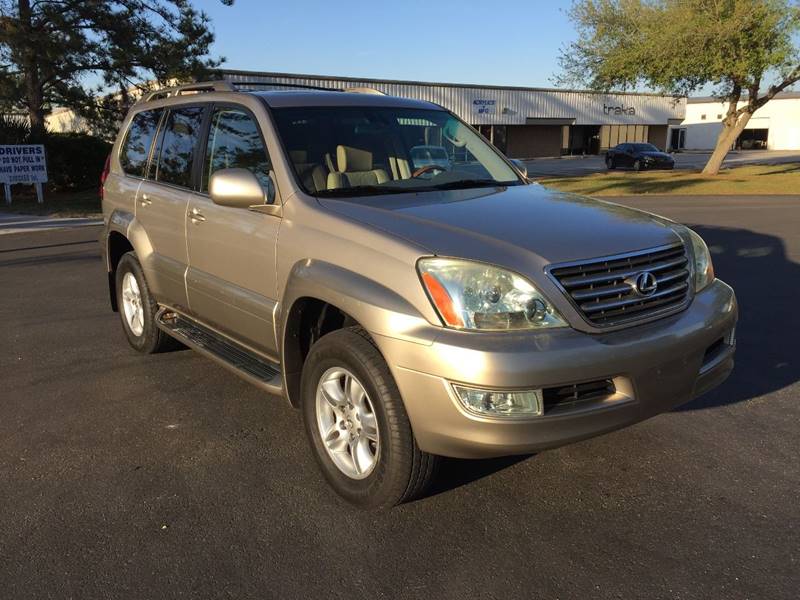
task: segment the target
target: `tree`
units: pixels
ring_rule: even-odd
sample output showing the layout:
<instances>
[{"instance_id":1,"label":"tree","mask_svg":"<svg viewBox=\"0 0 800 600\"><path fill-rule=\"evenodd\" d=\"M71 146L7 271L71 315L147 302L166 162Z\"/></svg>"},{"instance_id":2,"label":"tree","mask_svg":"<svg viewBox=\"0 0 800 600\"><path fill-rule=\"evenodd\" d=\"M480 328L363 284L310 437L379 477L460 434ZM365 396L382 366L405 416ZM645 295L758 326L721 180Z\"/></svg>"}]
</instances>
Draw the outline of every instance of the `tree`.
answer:
<instances>
[{"instance_id":1,"label":"tree","mask_svg":"<svg viewBox=\"0 0 800 600\"><path fill-rule=\"evenodd\" d=\"M44 132L45 114L54 106L70 107L99 127L118 121L131 103L131 90L148 88L154 82L162 85L170 81L201 77L222 62L207 55L214 38L206 13L195 9L188 0L0 0L0 104L7 110L23 110L28 113L33 137L40 137ZM220 0L228 6L234 0Z\"/></svg>"},{"instance_id":2,"label":"tree","mask_svg":"<svg viewBox=\"0 0 800 600\"><path fill-rule=\"evenodd\" d=\"M800 7L792 0L577 0L568 13L578 32L578 40L566 46L561 52L559 81L584 84L598 90L627 89L645 86L679 97L711 85L715 96L728 105L716 146L703 172L707 174L717 174L726 155L755 112L782 91L800 80L800 54L792 39L800 30Z\"/></svg>"}]
</instances>

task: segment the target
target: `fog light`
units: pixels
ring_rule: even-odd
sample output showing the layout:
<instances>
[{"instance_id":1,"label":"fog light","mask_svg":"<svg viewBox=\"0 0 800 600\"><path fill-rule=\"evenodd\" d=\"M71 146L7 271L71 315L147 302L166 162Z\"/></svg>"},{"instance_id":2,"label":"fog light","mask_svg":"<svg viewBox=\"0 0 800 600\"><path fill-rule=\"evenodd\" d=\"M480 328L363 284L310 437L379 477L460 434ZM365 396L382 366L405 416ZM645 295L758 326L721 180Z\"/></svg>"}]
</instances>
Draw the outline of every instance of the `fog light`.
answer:
<instances>
[{"instance_id":1,"label":"fog light","mask_svg":"<svg viewBox=\"0 0 800 600\"><path fill-rule=\"evenodd\" d=\"M538 416L543 414L542 394L540 390L510 391L489 390L466 387L454 384L453 387L459 399L466 409L474 413L487 416L512 417Z\"/></svg>"}]
</instances>

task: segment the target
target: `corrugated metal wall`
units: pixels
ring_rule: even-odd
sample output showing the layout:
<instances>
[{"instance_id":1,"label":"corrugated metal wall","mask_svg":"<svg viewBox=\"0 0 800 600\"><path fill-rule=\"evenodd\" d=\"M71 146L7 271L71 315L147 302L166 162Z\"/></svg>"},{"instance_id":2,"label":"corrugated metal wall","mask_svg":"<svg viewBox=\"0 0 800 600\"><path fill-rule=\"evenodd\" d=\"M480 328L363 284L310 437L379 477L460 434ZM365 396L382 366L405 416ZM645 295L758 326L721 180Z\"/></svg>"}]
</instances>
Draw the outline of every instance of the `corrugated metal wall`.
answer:
<instances>
[{"instance_id":1,"label":"corrugated metal wall","mask_svg":"<svg viewBox=\"0 0 800 600\"><path fill-rule=\"evenodd\" d=\"M431 101L449 109L471 124L517 125L526 123L526 118L574 119L575 125L626 124L666 124L669 119L684 119L687 100L662 96L638 94L602 94L587 92L516 88L486 87L348 78L329 78L318 76L232 71L225 71L224 78L232 82L246 81L311 86L339 89L357 86L370 87L391 95ZM262 86L253 89L269 89Z\"/></svg>"}]
</instances>

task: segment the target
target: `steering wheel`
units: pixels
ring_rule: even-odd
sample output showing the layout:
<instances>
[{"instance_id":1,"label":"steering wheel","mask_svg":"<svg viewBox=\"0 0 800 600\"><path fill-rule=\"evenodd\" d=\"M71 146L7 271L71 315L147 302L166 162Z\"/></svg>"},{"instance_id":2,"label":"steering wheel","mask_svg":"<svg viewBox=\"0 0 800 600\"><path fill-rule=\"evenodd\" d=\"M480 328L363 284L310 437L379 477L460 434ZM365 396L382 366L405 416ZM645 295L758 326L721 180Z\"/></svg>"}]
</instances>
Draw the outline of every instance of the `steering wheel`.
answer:
<instances>
[{"instance_id":1,"label":"steering wheel","mask_svg":"<svg viewBox=\"0 0 800 600\"><path fill-rule=\"evenodd\" d=\"M441 165L435 164L429 164L421 167L416 170L412 173L412 178L416 178L425 173L432 170L436 170L444 172L448 170Z\"/></svg>"}]
</instances>

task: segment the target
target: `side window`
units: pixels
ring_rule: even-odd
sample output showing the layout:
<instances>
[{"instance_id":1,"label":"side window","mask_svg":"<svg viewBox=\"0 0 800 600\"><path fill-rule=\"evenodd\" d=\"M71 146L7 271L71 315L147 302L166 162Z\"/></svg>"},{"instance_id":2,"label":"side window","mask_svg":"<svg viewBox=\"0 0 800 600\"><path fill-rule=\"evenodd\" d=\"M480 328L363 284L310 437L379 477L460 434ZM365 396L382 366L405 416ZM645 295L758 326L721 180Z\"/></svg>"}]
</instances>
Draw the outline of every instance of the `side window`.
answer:
<instances>
[{"instance_id":1,"label":"side window","mask_svg":"<svg viewBox=\"0 0 800 600\"><path fill-rule=\"evenodd\" d=\"M127 174L144 178L146 172L149 154L162 112L161 109L140 112L133 117L125 138L119 157L123 171Z\"/></svg>"},{"instance_id":2,"label":"side window","mask_svg":"<svg viewBox=\"0 0 800 600\"><path fill-rule=\"evenodd\" d=\"M202 125L203 107L195 107L175 108L170 110L165 124L161 143L161 147L155 179L160 182L186 187L191 187L191 181L193 160Z\"/></svg>"},{"instance_id":3,"label":"side window","mask_svg":"<svg viewBox=\"0 0 800 600\"><path fill-rule=\"evenodd\" d=\"M252 171L266 189L269 185L269 174L271 164L257 124L249 113L241 109L226 107L219 107L213 112L208 139L202 182L202 190L207 191L211 174L220 169L233 168L243 168Z\"/></svg>"}]
</instances>

